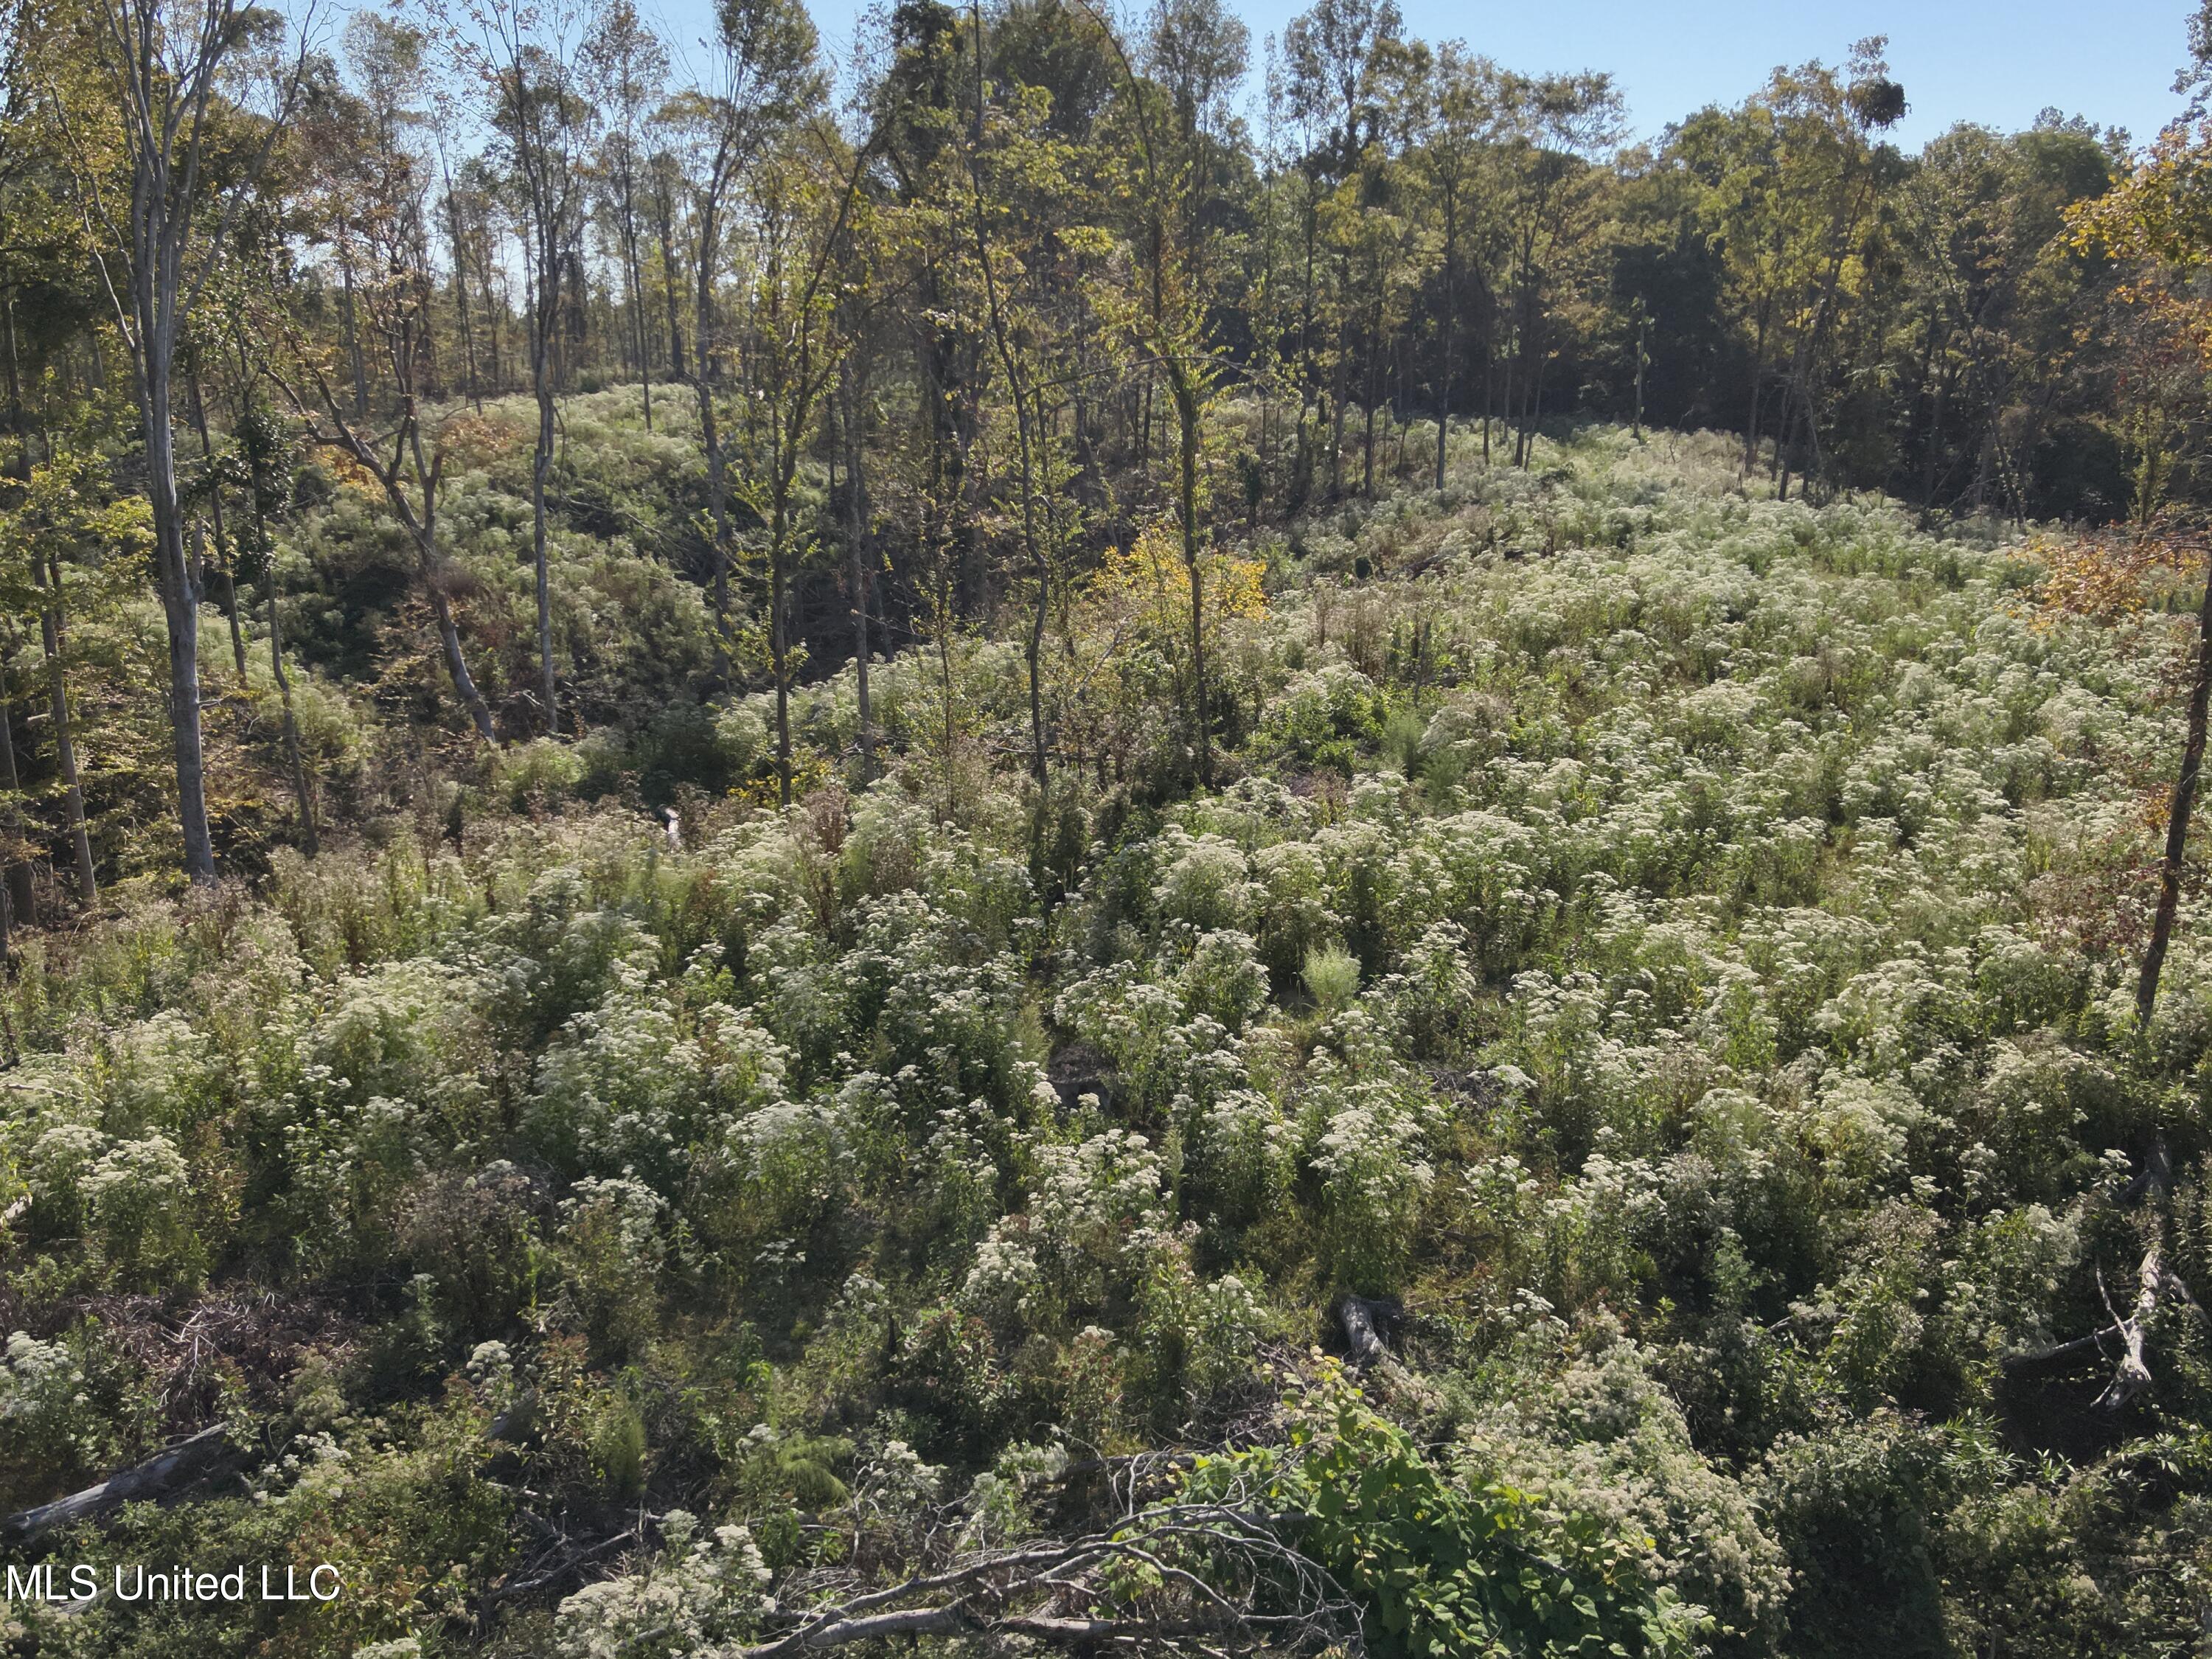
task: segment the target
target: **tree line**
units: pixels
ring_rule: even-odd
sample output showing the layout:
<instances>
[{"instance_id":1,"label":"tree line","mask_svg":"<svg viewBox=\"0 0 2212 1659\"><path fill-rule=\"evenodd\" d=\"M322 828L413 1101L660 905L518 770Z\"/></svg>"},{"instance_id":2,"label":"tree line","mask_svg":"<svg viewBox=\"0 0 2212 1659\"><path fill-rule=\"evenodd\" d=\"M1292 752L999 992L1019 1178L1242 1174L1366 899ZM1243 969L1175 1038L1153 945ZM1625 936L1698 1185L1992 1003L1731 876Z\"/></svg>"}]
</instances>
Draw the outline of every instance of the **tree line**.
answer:
<instances>
[{"instance_id":1,"label":"tree line","mask_svg":"<svg viewBox=\"0 0 2212 1659\"><path fill-rule=\"evenodd\" d=\"M620 720L559 635L562 538L629 535L637 523L579 475L565 422L571 403L621 388L646 431L683 452L643 551L702 596L709 658L685 694L773 690L776 795L794 796L793 684L843 661L857 668L861 749L873 752L867 667L878 653L988 618L1019 638L1029 711L1024 761L1042 794L1068 754L1046 681L1073 586L1110 550L1163 538L1188 637L1170 692L1193 780L1206 783L1226 721L1205 620L1225 547L1407 479L1443 485L1455 433L1494 465L1525 468L1545 423L1587 416L1730 430L1781 496L1887 489L1925 519L2142 516L2186 483L2203 393L2185 307L2145 305L2142 264L2082 228L2130 164L2124 136L2051 114L2014 135L1961 125L1909 155L1889 138L1907 106L1875 39L1630 143L1620 94L1604 74L1526 76L1456 43L1412 39L1390 0L1321 0L1260 47L1220 0L1166 0L1130 21L1081 0L907 1L864 22L853 62L833 67L797 0L724 0L703 41L662 40L625 0L413 3L326 26L227 0L14 0L0 64L0 303L5 309L9 625L0 788L8 791L12 914L27 921L146 866L96 822L160 790L197 884L256 833L208 804L202 628L227 631L238 687L266 679L263 771L294 799L282 835L313 847L316 763L296 667L360 661L359 599L290 521L352 490L405 551L381 614L404 615L442 684L416 713L489 744ZM526 450L526 612L482 615L453 538L456 488L520 431ZM158 599L162 697L145 702L146 623L77 623ZM106 781L82 780L73 739L88 717L106 723Z\"/></svg>"}]
</instances>

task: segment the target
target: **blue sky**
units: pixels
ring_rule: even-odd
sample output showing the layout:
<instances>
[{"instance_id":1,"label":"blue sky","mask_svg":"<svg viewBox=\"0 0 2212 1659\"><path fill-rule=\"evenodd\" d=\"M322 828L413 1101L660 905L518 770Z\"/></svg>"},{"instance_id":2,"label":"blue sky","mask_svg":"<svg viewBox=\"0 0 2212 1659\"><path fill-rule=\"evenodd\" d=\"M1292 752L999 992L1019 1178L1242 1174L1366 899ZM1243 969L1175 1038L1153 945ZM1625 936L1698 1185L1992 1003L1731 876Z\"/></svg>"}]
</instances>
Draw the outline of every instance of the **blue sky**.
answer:
<instances>
[{"instance_id":1,"label":"blue sky","mask_svg":"<svg viewBox=\"0 0 2212 1659\"><path fill-rule=\"evenodd\" d=\"M1474 7L1462 0L1400 0L1410 32L1429 40L1457 37L1506 65L1528 71L1598 69L1611 72L1626 92L1633 124L1644 137L1705 103L1739 101L1777 64L1816 58L1839 63L1856 38L1887 33L1893 70L1913 106L1898 137L1912 147L1962 118L2008 129L2027 125L2045 106L2130 131L2140 144L2179 109L2169 85L2185 52L2185 23L2195 0L1511 0ZM707 28L708 0L640 0L641 10L662 16L672 34L692 41ZM852 34L856 0L810 0L826 45L841 56ZM1280 29L1307 0L1233 0L1258 40Z\"/></svg>"}]
</instances>

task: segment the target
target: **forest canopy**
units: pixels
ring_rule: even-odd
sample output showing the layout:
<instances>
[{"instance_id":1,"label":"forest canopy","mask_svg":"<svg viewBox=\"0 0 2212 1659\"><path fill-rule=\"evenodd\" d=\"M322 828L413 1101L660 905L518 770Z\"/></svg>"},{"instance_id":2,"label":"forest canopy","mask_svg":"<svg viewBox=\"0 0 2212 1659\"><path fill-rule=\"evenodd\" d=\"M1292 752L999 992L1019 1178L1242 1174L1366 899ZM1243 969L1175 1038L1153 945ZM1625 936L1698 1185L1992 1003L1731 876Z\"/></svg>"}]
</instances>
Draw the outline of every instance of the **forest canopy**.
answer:
<instances>
[{"instance_id":1,"label":"forest canopy","mask_svg":"<svg viewBox=\"0 0 2212 1659\"><path fill-rule=\"evenodd\" d=\"M2212 954L2197 796L2212 711L2212 10L2191 31L2191 116L2144 143L2063 114L1899 144L1909 96L1870 38L1634 141L1606 73L1532 76L1407 29L1391 0L1321 0L1264 41L1219 0L900 0L833 64L799 0L719 0L701 43L666 39L627 0L422 0L316 15L220 0L0 0L0 1646L22 1655L794 1659L804 1653L1692 1656L2195 1652L2212 1617ZM131 1594L137 1569L246 1576L244 1600Z\"/></svg>"}]
</instances>

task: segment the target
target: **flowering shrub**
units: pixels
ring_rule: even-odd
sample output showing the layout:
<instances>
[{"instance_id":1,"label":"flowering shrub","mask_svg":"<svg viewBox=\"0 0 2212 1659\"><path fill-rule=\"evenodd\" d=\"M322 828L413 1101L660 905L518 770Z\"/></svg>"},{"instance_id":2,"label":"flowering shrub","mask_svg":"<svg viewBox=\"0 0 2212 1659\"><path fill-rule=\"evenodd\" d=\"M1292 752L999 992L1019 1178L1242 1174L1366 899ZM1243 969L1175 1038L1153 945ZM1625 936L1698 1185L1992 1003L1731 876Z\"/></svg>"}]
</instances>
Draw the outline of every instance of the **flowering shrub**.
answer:
<instances>
[{"instance_id":1,"label":"flowering shrub","mask_svg":"<svg viewBox=\"0 0 2212 1659\"><path fill-rule=\"evenodd\" d=\"M564 1659L656 1659L671 1653L699 1651L744 1639L755 1629L770 1577L747 1528L726 1524L707 1531L690 1515L676 1511L662 1519L662 1547L636 1571L591 1584L561 1602L555 1623L556 1651Z\"/></svg>"},{"instance_id":2,"label":"flowering shrub","mask_svg":"<svg viewBox=\"0 0 2212 1659\"><path fill-rule=\"evenodd\" d=\"M0 1360L0 1488L18 1498L37 1492L57 1477L97 1468L117 1451L121 1427L112 1414L117 1401L88 1377L81 1355L66 1342L39 1340L20 1331L9 1334Z\"/></svg>"},{"instance_id":3,"label":"flowering shrub","mask_svg":"<svg viewBox=\"0 0 2212 1659\"><path fill-rule=\"evenodd\" d=\"M628 1173L617 1177L579 1179L562 1204L562 1219L556 1248L563 1269L563 1297L571 1320L603 1347L623 1351L654 1329L658 1273L665 1254L661 1226L666 1206L659 1194L642 1181Z\"/></svg>"},{"instance_id":4,"label":"flowering shrub","mask_svg":"<svg viewBox=\"0 0 2212 1659\"><path fill-rule=\"evenodd\" d=\"M78 1187L103 1255L110 1268L125 1283L161 1282L197 1270L200 1249L191 1221L191 1193L186 1164L178 1149L166 1136L156 1134L145 1139L112 1143L84 1175Z\"/></svg>"},{"instance_id":5,"label":"flowering shrub","mask_svg":"<svg viewBox=\"0 0 2212 1659\"><path fill-rule=\"evenodd\" d=\"M1233 1034L1241 1030L1265 1009L1269 1000L1267 973L1257 957L1250 934L1220 929L1200 934L1177 978L1177 988L1186 1016L1211 1020Z\"/></svg>"},{"instance_id":6,"label":"flowering shrub","mask_svg":"<svg viewBox=\"0 0 2212 1659\"><path fill-rule=\"evenodd\" d=\"M76 930L18 937L0 1118L10 1334L0 1373L0 1468L14 1502L48 1499L222 1413L278 1449L252 1491L102 1519L106 1540L341 1560L385 1588L317 1636L283 1611L251 1641L451 1647L480 1626L514 1650L609 1656L726 1650L774 1638L813 1597L1122 1518L1097 1506L1185 1473L1138 1452L1195 1452L1187 1492L1236 1495L1360 1603L1368 1646L1390 1654L2176 1651L2199 1634L2206 1457L2204 1113L2212 1057L2212 963L2194 865L2153 1018L2136 1012L2147 863L2181 718L2167 672L2186 629L2157 605L2027 620L2019 561L1980 533L1935 539L1888 506L1759 500L1733 444L1596 433L1538 441L1538 467L1480 471L1464 438L1445 492L1339 503L1272 550L1267 586L1216 540L1234 603L1206 618L1216 787L1195 787L1178 544L1148 536L1049 618L1048 790L1027 773L1026 663L1018 645L963 636L875 665L867 765L851 672L793 689L799 799L776 805L772 696L733 693L656 732L653 765L694 749L719 769L665 819L638 817L614 738L504 750L357 849L279 863L268 902L130 900ZM2151 1253L2156 1307L2141 1324L2154 1386L2088 1418ZM107 1614L88 1610L58 1644L99 1652ZM1312 1347L1358 1350L1358 1388Z\"/></svg>"},{"instance_id":7,"label":"flowering shrub","mask_svg":"<svg viewBox=\"0 0 2212 1659\"><path fill-rule=\"evenodd\" d=\"M1435 1176L1434 1164L1423 1155L1431 1133L1441 1126L1443 1114L1432 1097L1407 1069L1393 1061L1359 1009L1344 1017L1347 1053L1341 1060L1326 1055L1313 1062L1300 1106L1313 1138L1312 1168L1321 1181L1322 1260L1337 1281L1359 1290L1386 1290L1399 1281L1412 1241L1407 1220L1416 1213Z\"/></svg>"}]
</instances>

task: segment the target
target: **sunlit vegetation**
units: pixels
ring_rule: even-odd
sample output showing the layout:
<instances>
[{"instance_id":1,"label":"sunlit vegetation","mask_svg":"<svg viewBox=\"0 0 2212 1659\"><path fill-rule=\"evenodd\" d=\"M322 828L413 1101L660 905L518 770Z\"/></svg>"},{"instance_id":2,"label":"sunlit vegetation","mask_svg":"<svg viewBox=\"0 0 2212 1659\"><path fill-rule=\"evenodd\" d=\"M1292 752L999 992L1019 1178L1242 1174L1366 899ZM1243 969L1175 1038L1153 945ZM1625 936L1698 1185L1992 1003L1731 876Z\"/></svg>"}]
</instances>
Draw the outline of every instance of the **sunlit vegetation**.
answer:
<instances>
[{"instance_id":1,"label":"sunlit vegetation","mask_svg":"<svg viewBox=\"0 0 2212 1659\"><path fill-rule=\"evenodd\" d=\"M894 8L840 77L788 0L729 0L689 66L629 7L360 10L330 38L227 0L14 0L0 43L0 1565L96 1565L96 1593L50 1601L8 1579L0 1643L27 1655L787 1659L834 1650L1334 1656L2160 1655L2196 1650L2212 1612L2211 959L2194 818L2212 691L2206 500L2212 131L2177 127L2144 152L2067 118L1896 147L1905 98L1873 40L1631 146L1605 76L1527 76L1408 34L1388 3L1321 0L1264 52L1212 0L1119 21L1079 3ZM247 1572L246 1601L133 1601L113 1565ZM331 1600L261 1601L262 1571L342 1587Z\"/></svg>"}]
</instances>

